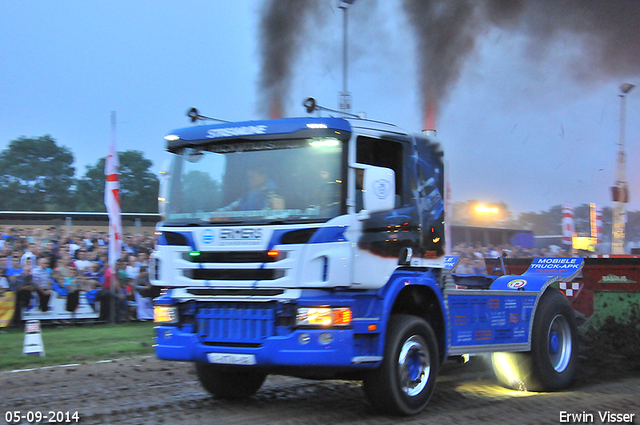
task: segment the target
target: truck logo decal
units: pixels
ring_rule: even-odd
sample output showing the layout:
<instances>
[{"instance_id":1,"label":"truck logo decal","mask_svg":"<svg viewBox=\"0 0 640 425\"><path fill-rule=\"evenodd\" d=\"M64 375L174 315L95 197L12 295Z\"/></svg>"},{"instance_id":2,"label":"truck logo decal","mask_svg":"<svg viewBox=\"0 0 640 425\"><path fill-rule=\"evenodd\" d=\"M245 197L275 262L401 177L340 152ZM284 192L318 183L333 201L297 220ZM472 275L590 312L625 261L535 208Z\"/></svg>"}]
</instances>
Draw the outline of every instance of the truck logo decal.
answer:
<instances>
[{"instance_id":1,"label":"truck logo decal","mask_svg":"<svg viewBox=\"0 0 640 425\"><path fill-rule=\"evenodd\" d=\"M203 232L202 236L202 240L204 244L208 245L214 242L215 238L215 234L213 230L214 229L207 229Z\"/></svg>"},{"instance_id":2,"label":"truck logo decal","mask_svg":"<svg viewBox=\"0 0 640 425\"><path fill-rule=\"evenodd\" d=\"M389 181L385 179L378 179L380 180L376 180L373 184L374 190L374 192L379 199L385 199L389 196L390 190L391 185Z\"/></svg>"},{"instance_id":3,"label":"truck logo decal","mask_svg":"<svg viewBox=\"0 0 640 425\"><path fill-rule=\"evenodd\" d=\"M527 283L527 281L523 279L515 279L517 280L513 280L508 283L507 286L512 289L519 289L524 287Z\"/></svg>"},{"instance_id":4,"label":"truck logo decal","mask_svg":"<svg viewBox=\"0 0 640 425\"><path fill-rule=\"evenodd\" d=\"M225 246L234 245L234 246L241 245L258 245L261 243L262 235L262 228L222 228L219 233L220 245L227 245Z\"/></svg>"},{"instance_id":5,"label":"truck logo decal","mask_svg":"<svg viewBox=\"0 0 640 425\"><path fill-rule=\"evenodd\" d=\"M220 239L227 239L225 240L234 239L261 239L262 235L262 229L257 228L224 228L220 230Z\"/></svg>"},{"instance_id":6,"label":"truck logo decal","mask_svg":"<svg viewBox=\"0 0 640 425\"><path fill-rule=\"evenodd\" d=\"M245 126L231 127L215 129L209 129L207 133L207 138L213 138L228 137L248 135L264 134L267 129L267 125L254 125L252 126Z\"/></svg>"}]
</instances>

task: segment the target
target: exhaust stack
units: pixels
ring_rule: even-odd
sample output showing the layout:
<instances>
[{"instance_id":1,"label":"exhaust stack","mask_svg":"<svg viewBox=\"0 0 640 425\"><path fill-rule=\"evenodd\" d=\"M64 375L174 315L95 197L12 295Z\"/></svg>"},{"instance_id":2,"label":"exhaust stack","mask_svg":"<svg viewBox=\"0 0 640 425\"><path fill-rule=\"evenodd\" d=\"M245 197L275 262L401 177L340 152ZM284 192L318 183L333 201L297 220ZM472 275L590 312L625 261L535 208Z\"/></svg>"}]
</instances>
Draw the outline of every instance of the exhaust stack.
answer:
<instances>
[{"instance_id":1,"label":"exhaust stack","mask_svg":"<svg viewBox=\"0 0 640 425\"><path fill-rule=\"evenodd\" d=\"M422 129L422 134L426 136L435 137L436 137L436 130L434 129L424 129L423 131Z\"/></svg>"},{"instance_id":2,"label":"exhaust stack","mask_svg":"<svg viewBox=\"0 0 640 425\"><path fill-rule=\"evenodd\" d=\"M433 102L427 102L426 107L426 113L424 119L424 126L422 132L424 135L434 137L436 136L435 117L435 113L434 109Z\"/></svg>"}]
</instances>

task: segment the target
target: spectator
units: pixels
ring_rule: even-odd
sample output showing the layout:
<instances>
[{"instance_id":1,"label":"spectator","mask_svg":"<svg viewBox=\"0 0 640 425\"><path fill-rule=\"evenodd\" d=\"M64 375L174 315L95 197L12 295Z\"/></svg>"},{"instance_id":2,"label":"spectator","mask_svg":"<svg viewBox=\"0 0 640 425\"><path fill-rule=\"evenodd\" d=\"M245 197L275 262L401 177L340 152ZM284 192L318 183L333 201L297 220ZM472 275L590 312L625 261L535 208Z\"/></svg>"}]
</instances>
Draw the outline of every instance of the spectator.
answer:
<instances>
[{"instance_id":1,"label":"spectator","mask_svg":"<svg viewBox=\"0 0 640 425\"><path fill-rule=\"evenodd\" d=\"M95 302L103 288L104 278L103 271L98 263L93 263L90 271L85 271L80 277L80 288L85 291L87 301L91 307L95 310ZM104 308L110 308L110 306L105 305ZM75 273L79 273L78 271L74 269Z\"/></svg>"},{"instance_id":2,"label":"spectator","mask_svg":"<svg viewBox=\"0 0 640 425\"><path fill-rule=\"evenodd\" d=\"M150 282L148 271L148 266L141 266L139 274L136 280L135 288L138 293L143 297L151 297L152 291L152 286Z\"/></svg>"},{"instance_id":3,"label":"spectator","mask_svg":"<svg viewBox=\"0 0 640 425\"><path fill-rule=\"evenodd\" d=\"M51 278L52 282L51 287L53 291L57 293L61 297L66 297L68 293L66 288L65 279L58 271L55 270L51 272Z\"/></svg>"},{"instance_id":4,"label":"spectator","mask_svg":"<svg viewBox=\"0 0 640 425\"><path fill-rule=\"evenodd\" d=\"M45 312L49 310L49 306L48 306L51 295L52 283L49 266L49 260L45 257L39 257L36 265L31 272L33 286L39 297L39 307L42 312Z\"/></svg>"},{"instance_id":5,"label":"spectator","mask_svg":"<svg viewBox=\"0 0 640 425\"><path fill-rule=\"evenodd\" d=\"M153 303L152 299L153 289L149 279L148 270L148 266L141 266L139 274L134 287L136 292L135 299L137 305L136 314L137 319L143 321L153 319Z\"/></svg>"},{"instance_id":6,"label":"spectator","mask_svg":"<svg viewBox=\"0 0 640 425\"><path fill-rule=\"evenodd\" d=\"M104 274L104 272L108 263L108 253L104 252L100 252L98 255L98 259L95 262L99 264L101 272Z\"/></svg>"},{"instance_id":7,"label":"spectator","mask_svg":"<svg viewBox=\"0 0 640 425\"><path fill-rule=\"evenodd\" d=\"M48 257L49 259L49 264L50 268L55 269L57 264L58 256L57 250L53 241L47 241L45 245L45 247L44 251L42 255Z\"/></svg>"},{"instance_id":8,"label":"spectator","mask_svg":"<svg viewBox=\"0 0 640 425\"><path fill-rule=\"evenodd\" d=\"M132 240L130 247L132 252L136 255L141 252L144 248L144 237L143 235L138 233L132 239Z\"/></svg>"},{"instance_id":9,"label":"spectator","mask_svg":"<svg viewBox=\"0 0 640 425\"><path fill-rule=\"evenodd\" d=\"M6 276L6 269L4 268L0 268L0 292L4 292L10 289L9 282Z\"/></svg>"},{"instance_id":10,"label":"spectator","mask_svg":"<svg viewBox=\"0 0 640 425\"><path fill-rule=\"evenodd\" d=\"M14 324L19 324L21 319L21 310L29 306L31 300L32 292L35 290L31 273L31 265L29 261L23 268L21 273L16 278L13 285L10 289L16 292L16 303L14 317Z\"/></svg>"},{"instance_id":11,"label":"spectator","mask_svg":"<svg viewBox=\"0 0 640 425\"><path fill-rule=\"evenodd\" d=\"M130 285L134 284L138 277L140 271L140 267L137 262L137 258L136 255L130 254L128 257L128 262L125 271L127 276L129 280Z\"/></svg>"},{"instance_id":12,"label":"spectator","mask_svg":"<svg viewBox=\"0 0 640 425\"><path fill-rule=\"evenodd\" d=\"M123 248L120 253L120 258L118 259L122 261L126 264L125 265L129 262L128 261L129 252L127 251Z\"/></svg>"},{"instance_id":13,"label":"spectator","mask_svg":"<svg viewBox=\"0 0 640 425\"><path fill-rule=\"evenodd\" d=\"M53 242L55 247L57 248L60 237L59 236L58 229L55 227L50 227L47 231L47 237L42 241L46 243L50 241Z\"/></svg>"},{"instance_id":14,"label":"spectator","mask_svg":"<svg viewBox=\"0 0 640 425\"><path fill-rule=\"evenodd\" d=\"M91 239L91 243L89 247L87 248L89 252L91 252L97 255L98 251L99 251L100 245L97 238L95 238L95 237Z\"/></svg>"},{"instance_id":15,"label":"spectator","mask_svg":"<svg viewBox=\"0 0 640 425\"><path fill-rule=\"evenodd\" d=\"M21 265L25 264L27 259L31 257L32 263L32 264L36 262L37 258L37 257L36 253L38 249L36 244L32 242L29 242L26 249L25 249L20 261Z\"/></svg>"},{"instance_id":16,"label":"spectator","mask_svg":"<svg viewBox=\"0 0 640 425\"><path fill-rule=\"evenodd\" d=\"M76 250L75 255L76 261L75 259L74 265L77 270L82 271L88 270L91 266L91 261L86 259L86 249L84 248L78 248L80 249Z\"/></svg>"},{"instance_id":17,"label":"spectator","mask_svg":"<svg viewBox=\"0 0 640 425\"><path fill-rule=\"evenodd\" d=\"M137 258L137 263L136 263L138 267L147 266L148 266L148 261L149 255L147 252L146 248L144 248L138 253Z\"/></svg>"},{"instance_id":18,"label":"spectator","mask_svg":"<svg viewBox=\"0 0 640 425\"><path fill-rule=\"evenodd\" d=\"M85 231L84 236L84 237L82 240L82 242L85 248L89 249L92 245L92 239L94 239L93 233L90 231Z\"/></svg>"},{"instance_id":19,"label":"spectator","mask_svg":"<svg viewBox=\"0 0 640 425\"><path fill-rule=\"evenodd\" d=\"M17 229L6 226L4 232L1 236L2 242L3 243L2 247L5 248L13 249L16 241L16 230Z\"/></svg>"},{"instance_id":20,"label":"spectator","mask_svg":"<svg viewBox=\"0 0 640 425\"><path fill-rule=\"evenodd\" d=\"M83 276L86 278L92 289L102 285L104 281L104 274L99 263L97 262L93 262L89 270L84 271Z\"/></svg>"},{"instance_id":21,"label":"spectator","mask_svg":"<svg viewBox=\"0 0 640 425\"><path fill-rule=\"evenodd\" d=\"M72 264L69 253L63 251L60 255L60 257L55 268L55 269L63 278L67 278L72 276L72 271L75 270L75 266Z\"/></svg>"},{"instance_id":22,"label":"spectator","mask_svg":"<svg viewBox=\"0 0 640 425\"><path fill-rule=\"evenodd\" d=\"M122 249L128 253L135 254L135 252L132 246L133 246L133 242L132 237L130 234L126 234L122 243Z\"/></svg>"},{"instance_id":23,"label":"spectator","mask_svg":"<svg viewBox=\"0 0 640 425\"><path fill-rule=\"evenodd\" d=\"M464 256L460 258L460 261L456 268L456 273L467 274L473 274L475 271L473 266L472 265L472 260L468 257Z\"/></svg>"},{"instance_id":24,"label":"spectator","mask_svg":"<svg viewBox=\"0 0 640 425\"><path fill-rule=\"evenodd\" d=\"M103 294L100 298L101 307L100 312L100 318L106 321L114 318L116 322L120 322L123 315L127 313L126 290L124 285L126 282L121 282L121 275L124 274L125 262L120 259L116 261L114 268L108 267L105 273L104 288ZM115 304L115 311L112 312L112 304Z\"/></svg>"},{"instance_id":25,"label":"spectator","mask_svg":"<svg viewBox=\"0 0 640 425\"><path fill-rule=\"evenodd\" d=\"M20 254L15 252L9 254L5 257L5 261L2 265L6 270L5 274L10 283L14 282L17 275L18 275L23 271L19 266Z\"/></svg>"},{"instance_id":26,"label":"spectator","mask_svg":"<svg viewBox=\"0 0 640 425\"><path fill-rule=\"evenodd\" d=\"M69 312L73 314L77 308L79 304L79 299L80 291L84 289L83 286L83 278L78 270L72 270L72 276L65 279L64 285L67 292L66 309Z\"/></svg>"}]
</instances>

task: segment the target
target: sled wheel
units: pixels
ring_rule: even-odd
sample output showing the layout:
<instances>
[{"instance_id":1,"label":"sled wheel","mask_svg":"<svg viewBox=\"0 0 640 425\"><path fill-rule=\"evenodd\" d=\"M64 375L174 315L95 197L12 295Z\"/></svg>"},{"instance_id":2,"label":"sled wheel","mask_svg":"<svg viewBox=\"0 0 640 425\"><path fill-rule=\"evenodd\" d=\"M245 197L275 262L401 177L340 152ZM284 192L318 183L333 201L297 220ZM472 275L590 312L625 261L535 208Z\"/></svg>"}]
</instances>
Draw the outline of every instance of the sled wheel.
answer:
<instances>
[{"instance_id":1,"label":"sled wheel","mask_svg":"<svg viewBox=\"0 0 640 425\"><path fill-rule=\"evenodd\" d=\"M266 378L266 374L255 371L245 371L237 369L232 370L228 369L224 369L205 363L197 362L195 366L197 375L200 382L206 390L217 398L228 399L242 399L247 398L253 395L260 389Z\"/></svg>"},{"instance_id":2,"label":"sled wheel","mask_svg":"<svg viewBox=\"0 0 640 425\"><path fill-rule=\"evenodd\" d=\"M424 409L433 393L439 366L438 346L435 335L430 325L424 320L416 316L398 314L391 316L387 331L384 358L380 367L370 372L365 376L363 384L365 393L369 401L376 409L386 413L405 416L417 414Z\"/></svg>"},{"instance_id":3,"label":"sled wheel","mask_svg":"<svg viewBox=\"0 0 640 425\"><path fill-rule=\"evenodd\" d=\"M576 320L572 308L564 295L554 289L548 289L541 298L534 319L534 323L531 336L532 340L531 351L524 353L493 353L492 358L493 368L499 382L506 387L522 390L537 391L554 391L568 387L573 380L577 366L578 356L578 337Z\"/></svg>"}]
</instances>

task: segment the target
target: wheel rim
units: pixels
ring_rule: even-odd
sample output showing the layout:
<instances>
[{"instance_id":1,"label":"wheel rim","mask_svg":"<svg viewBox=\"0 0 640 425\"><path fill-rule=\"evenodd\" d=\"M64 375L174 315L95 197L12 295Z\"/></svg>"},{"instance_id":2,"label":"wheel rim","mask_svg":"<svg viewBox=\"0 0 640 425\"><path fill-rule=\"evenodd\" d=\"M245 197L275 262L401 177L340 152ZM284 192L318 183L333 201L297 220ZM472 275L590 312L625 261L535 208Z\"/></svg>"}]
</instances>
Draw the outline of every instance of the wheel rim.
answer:
<instances>
[{"instance_id":1,"label":"wheel rim","mask_svg":"<svg viewBox=\"0 0 640 425\"><path fill-rule=\"evenodd\" d=\"M549 358L552 366L556 372L563 372L567 367L571 358L572 346L571 329L568 321L563 315L556 315L552 321L549 328L548 339L548 348Z\"/></svg>"},{"instance_id":2,"label":"wheel rim","mask_svg":"<svg viewBox=\"0 0 640 425\"><path fill-rule=\"evenodd\" d=\"M430 374L430 356L426 345L421 337L414 335L407 339L404 343L401 349L398 360L398 367L400 386L405 393L409 396L415 396L422 392L427 384Z\"/></svg>"}]
</instances>

